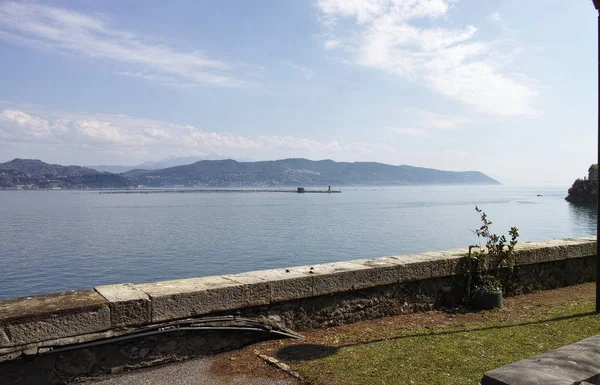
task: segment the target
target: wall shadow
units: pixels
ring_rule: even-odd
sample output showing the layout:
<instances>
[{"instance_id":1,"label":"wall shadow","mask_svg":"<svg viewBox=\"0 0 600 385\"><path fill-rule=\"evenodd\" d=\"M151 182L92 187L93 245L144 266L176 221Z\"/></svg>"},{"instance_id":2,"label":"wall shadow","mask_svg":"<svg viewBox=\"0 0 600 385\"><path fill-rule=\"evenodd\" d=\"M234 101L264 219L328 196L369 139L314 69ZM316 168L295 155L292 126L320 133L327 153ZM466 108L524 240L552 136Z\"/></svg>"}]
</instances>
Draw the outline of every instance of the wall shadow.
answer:
<instances>
[{"instance_id":1,"label":"wall shadow","mask_svg":"<svg viewBox=\"0 0 600 385\"><path fill-rule=\"evenodd\" d=\"M323 358L334 354L341 348L339 347L316 344L299 344L297 345L292 345L286 346L278 350L275 355L278 359L289 362L308 361Z\"/></svg>"},{"instance_id":2,"label":"wall shadow","mask_svg":"<svg viewBox=\"0 0 600 385\"><path fill-rule=\"evenodd\" d=\"M388 338L385 338L348 344L340 346L339 348L343 348L364 345L368 345L386 341L400 340L409 338L422 337L429 337L439 335L449 335L468 332L477 332L489 330L496 330L524 326L540 324L545 324L555 322L583 317L596 315L596 313L592 311L592 312L583 313L547 319L503 325L497 325L480 327L451 330L445 330L419 333L415 333Z\"/></svg>"},{"instance_id":3,"label":"wall shadow","mask_svg":"<svg viewBox=\"0 0 600 385\"><path fill-rule=\"evenodd\" d=\"M543 324L565 320L595 315L595 312L588 312L579 314L527 322L523 322L505 325L496 325L454 330L443 330L430 332L414 333L399 336L390 338L384 338L347 344L339 346L332 346L316 344L301 344L284 346L275 353L275 357L285 362L296 362L309 361L323 358L335 354L342 348L374 344L386 341L400 340L409 338L448 335L469 332L479 332L489 330L511 328L530 325Z\"/></svg>"}]
</instances>

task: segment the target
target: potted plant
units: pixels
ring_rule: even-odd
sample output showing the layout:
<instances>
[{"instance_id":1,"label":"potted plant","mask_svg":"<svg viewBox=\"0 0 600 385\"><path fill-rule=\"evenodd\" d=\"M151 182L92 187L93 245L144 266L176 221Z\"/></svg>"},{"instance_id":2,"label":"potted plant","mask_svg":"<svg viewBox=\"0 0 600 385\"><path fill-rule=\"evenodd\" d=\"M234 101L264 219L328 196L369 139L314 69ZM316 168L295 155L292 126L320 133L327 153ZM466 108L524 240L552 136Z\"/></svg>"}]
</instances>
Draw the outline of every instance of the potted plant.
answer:
<instances>
[{"instance_id":1,"label":"potted plant","mask_svg":"<svg viewBox=\"0 0 600 385\"><path fill-rule=\"evenodd\" d=\"M476 206L475 208L479 215L482 223L481 227L474 231L478 238L485 240L485 246L470 246L468 257L469 264L468 273L468 295L469 299L474 306L480 309L485 310L502 307L503 284L502 273L507 271L512 272L514 265L514 249L517 243L517 239L519 235L517 227L511 227L509 231L510 241L503 235L499 236L490 232L489 227L492 223L484 212ZM473 247L479 248L478 251L470 252Z\"/></svg>"}]
</instances>

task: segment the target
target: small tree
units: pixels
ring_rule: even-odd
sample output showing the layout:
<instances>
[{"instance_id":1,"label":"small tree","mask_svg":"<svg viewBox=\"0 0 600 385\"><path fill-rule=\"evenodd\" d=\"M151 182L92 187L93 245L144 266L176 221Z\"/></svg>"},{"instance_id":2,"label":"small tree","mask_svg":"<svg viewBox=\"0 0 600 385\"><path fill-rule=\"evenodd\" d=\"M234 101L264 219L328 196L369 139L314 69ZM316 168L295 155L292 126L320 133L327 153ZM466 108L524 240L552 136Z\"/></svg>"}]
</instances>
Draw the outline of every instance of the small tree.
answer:
<instances>
[{"instance_id":1,"label":"small tree","mask_svg":"<svg viewBox=\"0 0 600 385\"><path fill-rule=\"evenodd\" d=\"M477 292L492 292L501 291L503 286L500 274L502 269L507 268L512 271L514 264L514 256L513 252L519 235L517 227L511 227L509 231L510 241L503 235L499 236L490 232L490 226L492 223L488 218L486 213L476 206L475 209L479 213L481 222L481 227L474 231L478 238L485 240L485 249L479 245L480 250L475 252L470 255L470 266L469 270L470 282L470 293Z\"/></svg>"}]
</instances>

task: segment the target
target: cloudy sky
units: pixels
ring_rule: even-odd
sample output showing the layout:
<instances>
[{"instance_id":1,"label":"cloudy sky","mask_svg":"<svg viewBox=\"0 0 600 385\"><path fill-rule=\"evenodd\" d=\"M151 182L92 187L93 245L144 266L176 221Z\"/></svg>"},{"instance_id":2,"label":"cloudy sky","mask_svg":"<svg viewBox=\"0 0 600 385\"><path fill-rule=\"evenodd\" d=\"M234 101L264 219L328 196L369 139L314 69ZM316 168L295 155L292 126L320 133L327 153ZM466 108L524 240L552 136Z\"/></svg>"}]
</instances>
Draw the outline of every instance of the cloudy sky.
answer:
<instances>
[{"instance_id":1,"label":"cloudy sky","mask_svg":"<svg viewBox=\"0 0 600 385\"><path fill-rule=\"evenodd\" d=\"M596 15L591 1L539 0L507 0L500 2L473 0L365 0L157 1L83 0L79 1L0 1L0 162L19 157L63 164L132 164L172 157L214 154L257 160L299 157L345 161L375 161L452 170L480 170L508 184L532 183L566 185L585 172L596 156Z\"/></svg>"}]
</instances>

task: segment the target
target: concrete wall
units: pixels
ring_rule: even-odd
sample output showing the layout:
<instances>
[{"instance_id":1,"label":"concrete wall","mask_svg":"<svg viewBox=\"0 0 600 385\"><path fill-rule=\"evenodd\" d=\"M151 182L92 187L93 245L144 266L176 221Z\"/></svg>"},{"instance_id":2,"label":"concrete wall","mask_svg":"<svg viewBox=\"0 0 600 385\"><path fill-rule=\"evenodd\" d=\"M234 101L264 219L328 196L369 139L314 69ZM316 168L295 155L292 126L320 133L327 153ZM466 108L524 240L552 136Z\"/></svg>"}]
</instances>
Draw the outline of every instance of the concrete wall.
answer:
<instances>
[{"instance_id":1,"label":"concrete wall","mask_svg":"<svg viewBox=\"0 0 600 385\"><path fill-rule=\"evenodd\" d=\"M141 284L127 284L100 286L92 290L74 291L0 301L0 362L47 352L63 346L126 335L149 326L186 318L219 315L237 315L278 323L296 330L342 324L366 319L456 305L464 296L464 269L466 248L443 251L251 272L246 273ZM519 244L517 248L515 278L507 294L564 286L595 279L595 236ZM0 363L0 377L4 366Z\"/></svg>"}]
</instances>

